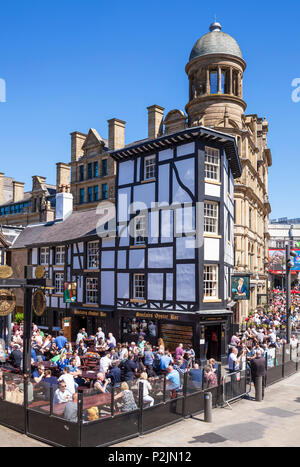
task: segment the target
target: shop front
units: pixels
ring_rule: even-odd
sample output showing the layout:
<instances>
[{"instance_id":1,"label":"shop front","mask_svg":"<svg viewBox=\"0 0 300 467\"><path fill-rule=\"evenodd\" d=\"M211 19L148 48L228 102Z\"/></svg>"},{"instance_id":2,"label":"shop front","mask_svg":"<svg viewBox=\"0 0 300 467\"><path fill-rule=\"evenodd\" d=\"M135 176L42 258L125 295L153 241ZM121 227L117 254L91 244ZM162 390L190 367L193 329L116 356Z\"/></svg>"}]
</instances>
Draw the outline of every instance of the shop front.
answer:
<instances>
[{"instance_id":1,"label":"shop front","mask_svg":"<svg viewBox=\"0 0 300 467\"><path fill-rule=\"evenodd\" d=\"M231 338L232 320L232 312L224 310L222 314L214 315L208 314L173 312L146 310L139 311L124 309L117 310L117 318L119 325L119 334L116 334L121 342L137 342L140 335L143 335L146 341L155 346L158 344L159 339L163 339L166 348L174 352L179 343L183 344L184 348L191 346L195 351L197 357L204 361L210 358L215 358L218 362L227 359L226 353L228 344Z\"/></svg>"},{"instance_id":2,"label":"shop front","mask_svg":"<svg viewBox=\"0 0 300 467\"><path fill-rule=\"evenodd\" d=\"M64 334L71 342L75 342L77 334L80 329L84 328L89 336L94 336L100 326L106 335L110 332L113 326L112 320L113 314L112 310L94 309L93 310L82 307L83 308L71 308L69 315L62 320L62 327Z\"/></svg>"}]
</instances>

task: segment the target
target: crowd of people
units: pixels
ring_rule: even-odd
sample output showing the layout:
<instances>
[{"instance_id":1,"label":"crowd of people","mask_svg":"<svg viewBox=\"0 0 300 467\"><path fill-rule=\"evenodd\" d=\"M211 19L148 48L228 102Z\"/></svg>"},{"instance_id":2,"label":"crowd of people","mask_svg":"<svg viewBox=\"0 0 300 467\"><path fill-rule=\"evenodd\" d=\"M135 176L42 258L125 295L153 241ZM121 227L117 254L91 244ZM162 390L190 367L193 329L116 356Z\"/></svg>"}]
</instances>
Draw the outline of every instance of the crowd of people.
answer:
<instances>
[{"instance_id":1,"label":"crowd of people","mask_svg":"<svg viewBox=\"0 0 300 467\"><path fill-rule=\"evenodd\" d=\"M275 354L273 349L277 349L279 355L283 347L287 342L286 332L287 328L286 297L284 292L277 291L271 296L269 305L267 311L262 307L258 307L246 320L246 328L245 332L233 334L229 347L228 367L229 371L234 371L245 370L247 367L253 369L253 362L258 356L266 360L265 366L274 366ZM299 342L296 331L300 330L300 299L297 295L292 298L291 303L291 327L292 333L290 342L291 352L296 351Z\"/></svg>"},{"instance_id":2,"label":"crowd of people","mask_svg":"<svg viewBox=\"0 0 300 467\"><path fill-rule=\"evenodd\" d=\"M49 400L51 387L53 394L53 404L66 404L65 413L66 418L76 420L77 413L78 390L93 389L94 393L104 394L110 392L112 387L118 388L115 399L121 407L123 413L137 408L137 399L133 394L132 387L138 388L141 382L143 389L143 400L145 405L154 406L154 386L165 377L166 381L166 390L171 398L175 398L182 391L183 383L183 374L188 373L189 386L195 389L216 386L218 367L214 359L210 359L203 370L196 361L194 349L189 345L185 346L180 342L172 354L160 338L157 345L152 347L141 334L136 342L127 343L118 343L112 333L105 334L102 328L98 328L96 336L88 336L86 329L80 329L74 343L69 342L61 330L57 337L46 334L33 323L32 330L31 355L31 378L30 403L34 398L34 392L41 394L42 399ZM12 368L18 372L22 370L23 348L23 324L13 323L11 343L8 347L4 366ZM92 412L87 411L87 420L93 419L100 413L92 406ZM94 378L89 377L94 372Z\"/></svg>"}]
</instances>

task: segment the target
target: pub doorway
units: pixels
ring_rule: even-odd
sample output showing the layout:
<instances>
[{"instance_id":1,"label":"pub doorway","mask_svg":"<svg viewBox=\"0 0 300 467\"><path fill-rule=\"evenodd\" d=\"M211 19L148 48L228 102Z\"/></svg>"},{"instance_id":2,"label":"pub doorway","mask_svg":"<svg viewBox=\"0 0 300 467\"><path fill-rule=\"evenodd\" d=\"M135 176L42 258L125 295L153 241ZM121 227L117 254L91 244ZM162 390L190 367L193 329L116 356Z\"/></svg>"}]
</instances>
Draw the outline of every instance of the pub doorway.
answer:
<instances>
[{"instance_id":1,"label":"pub doorway","mask_svg":"<svg viewBox=\"0 0 300 467\"><path fill-rule=\"evenodd\" d=\"M205 326L205 332L206 354L206 359L214 358L217 361L221 361L221 326L219 325L208 325L210 326Z\"/></svg>"}]
</instances>

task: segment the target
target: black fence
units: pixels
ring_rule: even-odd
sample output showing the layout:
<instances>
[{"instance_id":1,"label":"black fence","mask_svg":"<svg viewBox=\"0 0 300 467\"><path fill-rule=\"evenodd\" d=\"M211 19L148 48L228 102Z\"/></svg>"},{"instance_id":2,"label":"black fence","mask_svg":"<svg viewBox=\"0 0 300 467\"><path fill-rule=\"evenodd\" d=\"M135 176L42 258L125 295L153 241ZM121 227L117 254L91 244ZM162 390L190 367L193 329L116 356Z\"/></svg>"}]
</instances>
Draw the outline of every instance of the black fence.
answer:
<instances>
[{"instance_id":1,"label":"black fence","mask_svg":"<svg viewBox=\"0 0 300 467\"><path fill-rule=\"evenodd\" d=\"M115 387L104 393L100 393L93 389L79 391L77 400L67 403L56 403L55 389L51 388L47 391L40 385L25 379L22 375L0 369L0 423L46 443L56 446L77 447L107 446L157 430L204 411L204 397L206 392L212 393L214 407L236 400L249 393L251 377L248 368L234 373L229 373L219 365L216 373L218 378L207 379L202 371L180 375L180 384L175 387L165 376L150 378L148 384L139 380L127 383L128 387ZM285 345L278 349L270 349L266 360L267 372L267 386L298 372L299 346Z\"/></svg>"}]
</instances>

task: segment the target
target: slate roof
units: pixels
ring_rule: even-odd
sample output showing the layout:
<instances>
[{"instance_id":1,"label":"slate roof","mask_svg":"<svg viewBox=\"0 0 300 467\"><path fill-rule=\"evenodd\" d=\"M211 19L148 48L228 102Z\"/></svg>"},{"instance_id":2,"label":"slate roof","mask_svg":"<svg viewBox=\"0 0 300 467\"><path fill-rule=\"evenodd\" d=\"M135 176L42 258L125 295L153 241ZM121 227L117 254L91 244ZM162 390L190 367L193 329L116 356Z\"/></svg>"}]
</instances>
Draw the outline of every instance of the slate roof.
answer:
<instances>
[{"instance_id":1,"label":"slate roof","mask_svg":"<svg viewBox=\"0 0 300 467\"><path fill-rule=\"evenodd\" d=\"M92 210L80 211L74 211L68 218L63 221L57 221L34 225L30 225L23 230L16 241L13 246L14 249L24 248L28 246L53 245L62 243L67 241L71 241L83 239L87 237L92 237L97 235L96 227L103 216L104 215L96 214L96 209L90 209Z\"/></svg>"}]
</instances>

